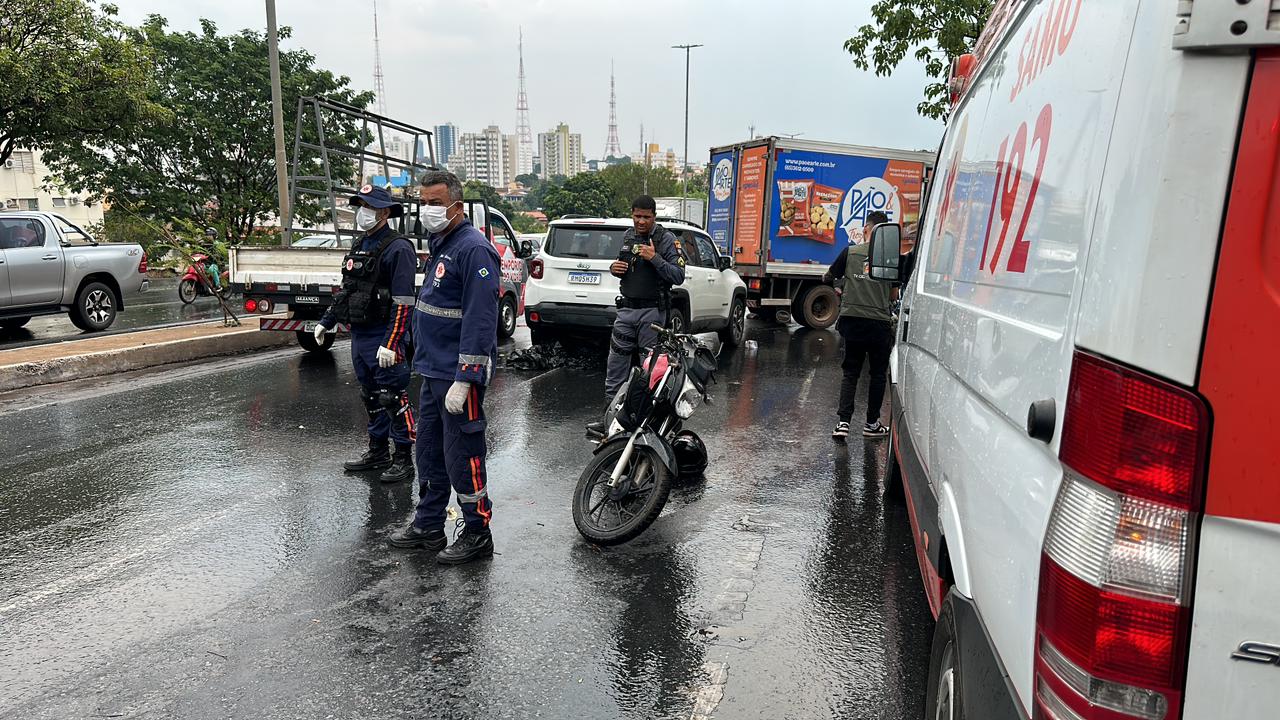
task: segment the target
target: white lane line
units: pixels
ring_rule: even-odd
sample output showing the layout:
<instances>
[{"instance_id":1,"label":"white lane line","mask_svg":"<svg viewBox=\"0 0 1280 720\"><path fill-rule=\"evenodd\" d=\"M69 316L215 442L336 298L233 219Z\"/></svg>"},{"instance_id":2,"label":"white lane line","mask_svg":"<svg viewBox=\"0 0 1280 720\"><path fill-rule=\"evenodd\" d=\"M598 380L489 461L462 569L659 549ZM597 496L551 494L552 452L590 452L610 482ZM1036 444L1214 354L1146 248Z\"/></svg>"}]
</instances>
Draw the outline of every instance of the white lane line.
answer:
<instances>
[{"instance_id":1,"label":"white lane line","mask_svg":"<svg viewBox=\"0 0 1280 720\"><path fill-rule=\"evenodd\" d=\"M723 698L725 686L727 682L728 668L727 663L706 662L703 667L706 678L705 683L694 691L694 706L690 716L690 720L709 720Z\"/></svg>"}]
</instances>

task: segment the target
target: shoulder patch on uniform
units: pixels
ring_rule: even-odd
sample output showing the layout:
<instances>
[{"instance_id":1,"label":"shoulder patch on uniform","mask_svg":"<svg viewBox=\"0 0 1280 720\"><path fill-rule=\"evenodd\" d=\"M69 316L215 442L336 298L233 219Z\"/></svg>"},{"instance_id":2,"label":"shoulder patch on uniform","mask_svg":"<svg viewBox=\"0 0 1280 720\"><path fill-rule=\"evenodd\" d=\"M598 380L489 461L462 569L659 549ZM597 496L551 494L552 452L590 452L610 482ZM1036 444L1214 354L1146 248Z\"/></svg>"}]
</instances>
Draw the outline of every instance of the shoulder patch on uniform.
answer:
<instances>
[{"instance_id":1,"label":"shoulder patch on uniform","mask_svg":"<svg viewBox=\"0 0 1280 720\"><path fill-rule=\"evenodd\" d=\"M478 269L478 275L482 278L487 278L490 273L488 268L482 267Z\"/></svg>"},{"instance_id":2,"label":"shoulder patch on uniform","mask_svg":"<svg viewBox=\"0 0 1280 720\"><path fill-rule=\"evenodd\" d=\"M683 256L682 256L678 258L677 262L678 266L683 267L686 265L685 260Z\"/></svg>"}]
</instances>

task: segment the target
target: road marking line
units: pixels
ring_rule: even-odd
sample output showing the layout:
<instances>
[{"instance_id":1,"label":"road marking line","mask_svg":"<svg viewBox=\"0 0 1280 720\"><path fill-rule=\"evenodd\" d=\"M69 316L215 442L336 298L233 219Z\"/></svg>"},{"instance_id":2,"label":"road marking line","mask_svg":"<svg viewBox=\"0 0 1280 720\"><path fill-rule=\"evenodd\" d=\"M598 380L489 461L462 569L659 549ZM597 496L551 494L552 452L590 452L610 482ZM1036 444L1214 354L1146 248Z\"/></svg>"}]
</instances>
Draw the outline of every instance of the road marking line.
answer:
<instances>
[{"instance_id":1,"label":"road marking line","mask_svg":"<svg viewBox=\"0 0 1280 720\"><path fill-rule=\"evenodd\" d=\"M726 663L707 662L703 666L703 671L707 677L707 682L694 691L694 706L690 716L690 720L708 720L723 698L725 686L727 682L728 667Z\"/></svg>"}]
</instances>

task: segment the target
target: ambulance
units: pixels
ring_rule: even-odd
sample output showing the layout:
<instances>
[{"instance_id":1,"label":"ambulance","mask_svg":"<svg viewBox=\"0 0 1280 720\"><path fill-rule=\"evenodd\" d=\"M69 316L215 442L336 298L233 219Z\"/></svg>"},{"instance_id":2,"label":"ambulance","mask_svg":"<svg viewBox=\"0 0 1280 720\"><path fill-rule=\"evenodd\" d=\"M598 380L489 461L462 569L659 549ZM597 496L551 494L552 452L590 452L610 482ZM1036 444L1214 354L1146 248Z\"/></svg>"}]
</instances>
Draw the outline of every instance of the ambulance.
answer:
<instances>
[{"instance_id":1,"label":"ambulance","mask_svg":"<svg viewBox=\"0 0 1280 720\"><path fill-rule=\"evenodd\" d=\"M918 231L913 271L906 284L892 368L891 490L903 489L928 602L935 617L925 718L1084 720L1280 718L1280 53L1280 0L999 0L974 50L953 67L951 111Z\"/></svg>"}]
</instances>

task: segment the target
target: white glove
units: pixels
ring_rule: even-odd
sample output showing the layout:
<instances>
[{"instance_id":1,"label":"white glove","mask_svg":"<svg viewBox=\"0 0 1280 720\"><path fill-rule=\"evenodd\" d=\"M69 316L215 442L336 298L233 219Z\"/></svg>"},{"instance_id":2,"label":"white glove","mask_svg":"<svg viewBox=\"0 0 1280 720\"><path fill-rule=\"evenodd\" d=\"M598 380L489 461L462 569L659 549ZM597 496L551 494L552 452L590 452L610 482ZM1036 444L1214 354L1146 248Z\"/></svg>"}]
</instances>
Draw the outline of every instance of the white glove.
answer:
<instances>
[{"instance_id":1,"label":"white glove","mask_svg":"<svg viewBox=\"0 0 1280 720\"><path fill-rule=\"evenodd\" d=\"M377 359L378 365L382 368L388 368L398 363L398 353L384 346L380 346L377 350Z\"/></svg>"},{"instance_id":2,"label":"white glove","mask_svg":"<svg viewBox=\"0 0 1280 720\"><path fill-rule=\"evenodd\" d=\"M455 381L447 393L445 399L445 408L448 413L457 415L464 412L467 397L470 390L470 383L459 381Z\"/></svg>"},{"instance_id":3,"label":"white glove","mask_svg":"<svg viewBox=\"0 0 1280 720\"><path fill-rule=\"evenodd\" d=\"M323 343L325 335L327 331L325 327L321 324L317 324L314 330L314 336L317 343Z\"/></svg>"}]
</instances>

